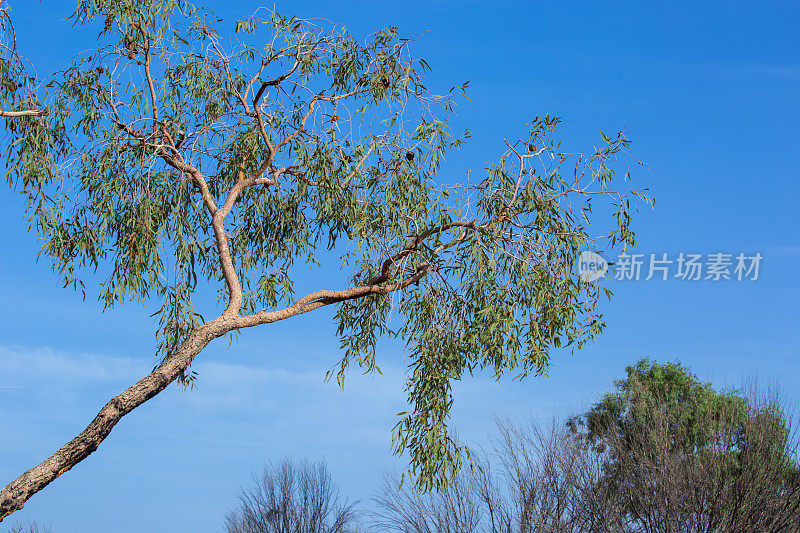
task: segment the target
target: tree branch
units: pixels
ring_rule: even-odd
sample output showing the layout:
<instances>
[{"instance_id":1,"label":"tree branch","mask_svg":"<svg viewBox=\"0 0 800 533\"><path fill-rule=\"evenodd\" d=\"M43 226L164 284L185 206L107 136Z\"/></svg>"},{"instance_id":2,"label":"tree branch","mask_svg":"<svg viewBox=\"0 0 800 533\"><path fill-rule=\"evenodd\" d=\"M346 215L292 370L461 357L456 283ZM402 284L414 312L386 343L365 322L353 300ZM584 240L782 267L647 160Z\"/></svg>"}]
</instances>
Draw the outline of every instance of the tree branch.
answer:
<instances>
[{"instance_id":1,"label":"tree branch","mask_svg":"<svg viewBox=\"0 0 800 533\"><path fill-rule=\"evenodd\" d=\"M30 116L34 117L45 116L49 115L49 110L46 108L42 109L33 109L14 111L8 111L0 109L0 117L9 117L9 118Z\"/></svg>"},{"instance_id":2,"label":"tree branch","mask_svg":"<svg viewBox=\"0 0 800 533\"><path fill-rule=\"evenodd\" d=\"M381 269L381 274L370 279L364 285L340 291L320 290L308 294L293 304L281 310L259 312L236 319L236 328L242 328L275 322L311 311L331 304L375 294L386 294L400 290L418 282L437 268L432 262L436 255L447 248L465 240L464 233L449 243L438 247L429 259L417 265L414 274L394 283L383 285L389 278L391 267L417 250L421 242L432 236L454 228L462 228L466 230L483 231L486 227L471 221L454 221L431 228L409 240L402 250L385 260Z\"/></svg>"},{"instance_id":3,"label":"tree branch","mask_svg":"<svg viewBox=\"0 0 800 533\"><path fill-rule=\"evenodd\" d=\"M290 306L280 310L270 311L263 311L237 318L234 323L236 328L245 328L278 321L305 313L329 305L374 294L387 294L407 287L418 282L436 268L429 264L423 266L413 275L403 280L393 284L387 285L371 284L338 291L326 290L316 291L308 294Z\"/></svg>"}]
</instances>

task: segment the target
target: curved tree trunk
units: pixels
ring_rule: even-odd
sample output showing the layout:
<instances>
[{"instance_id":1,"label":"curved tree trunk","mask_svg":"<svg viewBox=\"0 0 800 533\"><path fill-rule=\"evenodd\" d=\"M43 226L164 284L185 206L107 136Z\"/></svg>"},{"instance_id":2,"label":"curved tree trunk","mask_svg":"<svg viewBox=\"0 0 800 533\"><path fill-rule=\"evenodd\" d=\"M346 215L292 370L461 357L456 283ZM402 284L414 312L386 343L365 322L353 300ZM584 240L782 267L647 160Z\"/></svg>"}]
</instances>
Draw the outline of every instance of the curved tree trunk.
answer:
<instances>
[{"instance_id":1,"label":"curved tree trunk","mask_svg":"<svg viewBox=\"0 0 800 533\"><path fill-rule=\"evenodd\" d=\"M203 325L191 333L171 355L160 365L149 374L108 402L89 425L80 433L43 462L24 473L0 491L0 521L15 511L20 510L28 499L62 474L70 469L94 452L122 417L163 390L185 370L196 356L214 339L223 335L233 329L234 319L222 316Z\"/></svg>"}]
</instances>

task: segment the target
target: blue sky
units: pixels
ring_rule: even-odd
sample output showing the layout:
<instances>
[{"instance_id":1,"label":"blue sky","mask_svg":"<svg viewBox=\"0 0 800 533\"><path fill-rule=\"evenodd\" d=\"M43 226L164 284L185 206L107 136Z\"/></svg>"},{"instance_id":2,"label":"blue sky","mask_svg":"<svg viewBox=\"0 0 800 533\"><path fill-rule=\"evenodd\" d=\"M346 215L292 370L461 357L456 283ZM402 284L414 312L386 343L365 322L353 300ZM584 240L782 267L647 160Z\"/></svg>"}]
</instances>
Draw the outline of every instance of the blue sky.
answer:
<instances>
[{"instance_id":1,"label":"blue sky","mask_svg":"<svg viewBox=\"0 0 800 533\"><path fill-rule=\"evenodd\" d=\"M445 87L470 79L470 101L459 106L454 126L472 130L473 139L442 168L441 181L458 180L468 168L477 173L503 151L502 139L519 136L532 116L547 113L563 116L562 138L570 149L588 150L600 141L599 132L628 128L635 158L648 164L633 171L637 185L651 187L657 206L638 215L639 253L761 253L764 258L757 281L610 281L615 297L605 308L608 327L601 339L577 353L555 352L549 377L497 384L483 375L458 384L453 425L464 440L487 445L495 414L517 419L575 412L598 398L626 366L642 356L682 362L721 387L754 378L779 385L795 400L800 392L800 305L800 211L800 145L797 132L800 116L800 6L797 2L745 3L611 2L275 2L282 13L327 18L363 36L384 24L396 25L406 36L424 35L413 50L432 64L431 85ZM343 496L367 501L376 490L383 471L403 465L390 454L390 431L403 407L404 355L401 347L387 342L380 355L384 376L351 376L344 391L322 380L326 370L338 360L338 344L329 310L245 332L233 347L219 340L198 357L199 390L187 392L175 385L122 420L96 453L30 500L17 519L48 522L55 531L219 531L225 511L235 505L237 488L266 462L284 457L326 459ZM47 456L86 425L107 400L153 367L153 310L132 306L101 314L98 303L58 287L46 263L34 262L39 245L24 223L20 196L0 189L5 243L0 260L0 480L4 484ZM43 74L58 68L72 55L90 46L93 32L75 31L64 21L75 2L12 0L20 47ZM242 0L204 3L229 23L252 12L260 3Z\"/></svg>"}]
</instances>

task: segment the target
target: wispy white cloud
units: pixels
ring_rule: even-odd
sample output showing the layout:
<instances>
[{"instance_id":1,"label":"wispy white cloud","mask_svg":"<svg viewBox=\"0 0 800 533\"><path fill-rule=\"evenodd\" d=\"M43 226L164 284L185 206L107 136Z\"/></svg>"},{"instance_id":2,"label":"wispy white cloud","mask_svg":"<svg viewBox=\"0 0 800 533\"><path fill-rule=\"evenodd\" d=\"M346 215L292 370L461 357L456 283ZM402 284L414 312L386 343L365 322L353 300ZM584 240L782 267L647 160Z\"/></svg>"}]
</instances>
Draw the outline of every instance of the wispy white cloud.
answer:
<instances>
[{"instance_id":1,"label":"wispy white cloud","mask_svg":"<svg viewBox=\"0 0 800 533\"><path fill-rule=\"evenodd\" d=\"M177 386L172 387L168 396L177 397L183 405L202 411L269 409L278 408L313 409L321 404L361 403L367 407L395 403L402 395L403 376L401 369L386 369L384 375L362 376L355 372L348 377L344 392L334 383L324 383L325 368L314 365L290 369L261 367L202 360L195 363L192 369L198 372L197 390L184 392ZM135 359L99 354L67 352L45 347L35 348L0 346L0 395L35 392L46 395L48 389L57 389L60 395L66 394L79 395L88 388L99 387L112 390L121 389L133 383L152 369L156 360L147 358ZM375 385L379 379L383 384Z\"/></svg>"},{"instance_id":2,"label":"wispy white cloud","mask_svg":"<svg viewBox=\"0 0 800 533\"><path fill-rule=\"evenodd\" d=\"M137 360L85 353L72 353L54 350L48 347L32 348L0 346L0 390L20 390L30 385L56 381L64 384L93 382L98 383L113 382L131 378L140 374L146 367L144 360Z\"/></svg>"},{"instance_id":3,"label":"wispy white cloud","mask_svg":"<svg viewBox=\"0 0 800 533\"><path fill-rule=\"evenodd\" d=\"M326 369L316 364L293 369L260 367L217 362L199 362L193 367L198 373L198 389L181 395L181 400L196 409L207 411L238 409L249 411L278 411L282 414L291 414L293 418L316 420L324 412L329 416L349 412L354 416L369 418L372 412L380 412L391 406L395 410L403 404L403 375L400 369L386 368L383 375L362 376L355 372L348 376L343 390L334 382L324 382Z\"/></svg>"},{"instance_id":4,"label":"wispy white cloud","mask_svg":"<svg viewBox=\"0 0 800 533\"><path fill-rule=\"evenodd\" d=\"M242 365L219 361L198 361L193 367L199 374L196 390L184 391L178 386L172 386L159 397L150 417L171 419L177 415L185 420L202 420L201 426L215 425L240 428L244 435L264 426L264 431L296 435L314 434L331 443L341 441L343 432L360 443L385 447L388 441L390 429L397 420L397 413L408 409L405 390L406 368L402 364L383 364L381 374L361 375L356 367L349 373L343 390L334 382L324 382L326 368L317 359L305 365L292 364L292 369ZM92 412L98 402L130 385L149 371L155 362L152 358L132 359L99 354L75 353L44 348L0 347L0 397L36 396L38 401L27 405L32 409L63 409L66 401ZM489 376L477 375L455 384L454 425L471 437L480 436L491 430L495 414L526 418L531 414L530 388L507 378L500 385ZM536 409L550 415L557 393L551 391L554 400L537 404ZM221 434L211 431L207 438L238 440L234 434ZM537 380L537 389L550 381ZM150 430L161 427L157 422ZM248 435L242 442L253 439Z\"/></svg>"}]
</instances>

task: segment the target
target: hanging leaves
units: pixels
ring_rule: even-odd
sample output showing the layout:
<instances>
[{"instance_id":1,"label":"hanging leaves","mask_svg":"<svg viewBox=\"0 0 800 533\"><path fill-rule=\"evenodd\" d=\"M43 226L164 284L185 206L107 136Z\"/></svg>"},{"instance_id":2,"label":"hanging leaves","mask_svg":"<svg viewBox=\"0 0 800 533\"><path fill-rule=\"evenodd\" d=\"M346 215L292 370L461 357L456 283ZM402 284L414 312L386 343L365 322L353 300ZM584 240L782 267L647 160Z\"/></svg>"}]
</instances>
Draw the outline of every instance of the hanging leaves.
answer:
<instances>
[{"instance_id":1,"label":"hanging leaves","mask_svg":"<svg viewBox=\"0 0 800 533\"><path fill-rule=\"evenodd\" d=\"M378 340L396 334L407 344L410 360L406 389L411 407L394 428L394 451L409 454L413 476L422 489L444 488L467 457L448 434L453 382L475 371L518 377L547 372L554 347L580 348L603 330L598 300L605 288L579 280L575 266L580 250L633 245L633 199L649 200L615 181L615 168L631 145L624 132L604 137L600 148L587 155L563 151L556 135L559 118L538 116L479 181L448 185L436 175L448 151L462 146L470 134L456 135L447 124L456 101L467 92L467 82L440 96L430 91L422 78L431 65L412 56L410 41L388 26L362 41L337 26L320 26L274 13L237 22L233 28L211 25L203 12L180 0L118 1L80 0L72 19L81 24L101 25L98 50L81 55L39 87L22 90L32 102L48 104L51 114L8 123L7 178L26 197L29 222L44 240L42 250L65 285L83 288L85 273L102 278L96 293L107 308L133 299L155 309L157 351L167 357L204 321L192 295L209 288L219 290L229 331L285 319L332 304L343 354L334 376L342 384L351 362L365 371L378 371ZM6 54L0 63L0 94L4 105L16 104L21 97L15 87L21 73ZM298 298L295 294L296 273L316 265L322 256L319 290ZM323 286L327 269L350 272L352 285L345 289ZM599 206L612 212L611 220L590 218ZM194 375L188 367L180 374L185 385L193 385ZM339 254L333 264L321 246Z\"/></svg>"}]
</instances>

